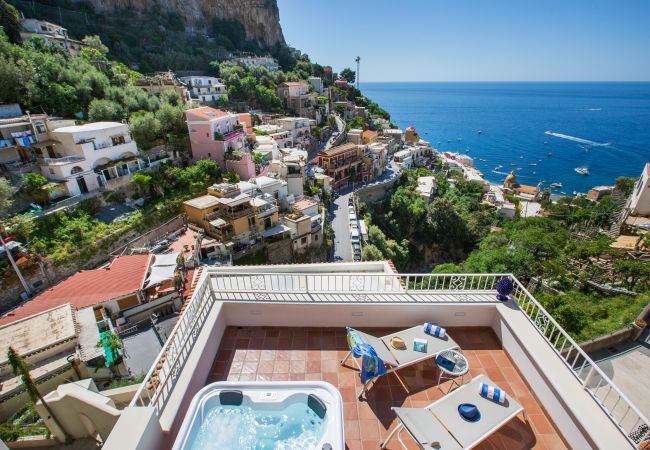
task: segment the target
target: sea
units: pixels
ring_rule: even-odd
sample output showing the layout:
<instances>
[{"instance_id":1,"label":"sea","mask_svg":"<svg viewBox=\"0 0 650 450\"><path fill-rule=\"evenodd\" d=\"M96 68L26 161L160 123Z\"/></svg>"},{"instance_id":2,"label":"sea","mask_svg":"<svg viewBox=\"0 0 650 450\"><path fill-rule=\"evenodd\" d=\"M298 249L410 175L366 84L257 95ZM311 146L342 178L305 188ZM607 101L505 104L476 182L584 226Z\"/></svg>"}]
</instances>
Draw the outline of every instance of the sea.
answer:
<instances>
[{"instance_id":1,"label":"sea","mask_svg":"<svg viewBox=\"0 0 650 450\"><path fill-rule=\"evenodd\" d=\"M563 187L553 189L556 194L572 195L576 192L587 192L592 186L613 185L618 176L639 177L650 158L650 82L644 82L366 82L362 82L361 89L364 94L390 113L392 122L404 129L412 124L423 139L439 150L463 153L473 157L475 167L482 171L486 180L501 184L508 173L514 170L520 183L534 185L541 182L544 187L560 182ZM574 168L587 167L589 175L577 174Z\"/></svg>"}]
</instances>

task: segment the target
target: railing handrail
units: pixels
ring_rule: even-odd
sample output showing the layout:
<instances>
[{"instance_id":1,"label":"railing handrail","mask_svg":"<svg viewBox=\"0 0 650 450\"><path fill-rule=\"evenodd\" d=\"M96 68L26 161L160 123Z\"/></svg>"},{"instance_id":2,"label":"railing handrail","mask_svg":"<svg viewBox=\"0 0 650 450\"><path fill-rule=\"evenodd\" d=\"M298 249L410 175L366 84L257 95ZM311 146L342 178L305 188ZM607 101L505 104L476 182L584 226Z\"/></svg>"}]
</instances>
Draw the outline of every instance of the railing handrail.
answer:
<instances>
[{"instance_id":1,"label":"railing handrail","mask_svg":"<svg viewBox=\"0 0 650 450\"><path fill-rule=\"evenodd\" d=\"M514 276L510 275L515 284L524 294L529 302L531 302L537 308L538 316L540 312L558 331L558 336L555 343L550 345L565 363L570 370L582 384L584 389L588 391L594 399L603 409L632 444L639 444L633 441L629 435L639 423L643 423L650 428L650 421L645 416L634 404L606 374L554 319L551 315ZM610 412L604 402L612 389L614 390L619 397L628 406L628 410L623 416L617 424L613 415L614 410L618 404L618 400ZM609 385L610 390L605 398L602 402L598 399L595 393L591 393L590 388L588 385L594 378L594 371L604 381L605 385ZM631 408L638 418L629 433L620 425ZM548 329L548 324L545 328L544 333L535 322L527 310L520 306L520 309L527 317L538 332L550 343L553 332L547 337L545 333ZM578 356L582 357L583 363L579 372L575 372L575 364L579 361ZM589 365L590 370L583 381L580 377L581 371ZM573 365L568 365L568 360L573 350L575 350L576 354ZM562 335L564 342L560 351L557 350L556 346L559 341L559 335ZM562 357L562 352L567 342L570 344L569 349L566 354L566 358ZM648 436L648 430L644 433ZM600 382L596 388L600 387Z\"/></svg>"},{"instance_id":2,"label":"railing handrail","mask_svg":"<svg viewBox=\"0 0 650 450\"><path fill-rule=\"evenodd\" d=\"M355 293L366 292L382 292L396 293L450 291L479 291L494 290L496 281L504 277L512 279L514 283L513 297L521 311L552 348L585 389L625 436L632 445L639 444L630 435L638 431L641 424L650 425L649 421L629 399L514 276L506 273L482 274L478 273L436 274L410 274L383 272L372 272L308 273L247 272L237 270L230 272L208 272L202 275L201 287L194 294L187 306L186 311L175 326L157 358L132 401L131 406L145 403L144 392L160 414L168 399L167 390L184 365L193 344L204 325L209 309L210 300L215 289L222 292L269 292L280 293L293 292L318 293L315 281L310 285L309 280L342 278L362 278ZM175 352L171 364L161 366L159 383L151 394L147 388L160 361L173 348ZM245 278L248 282L242 290L241 283L235 286L223 284L214 287L213 279ZM365 281L381 277L394 280L389 284L374 284L374 290L367 289ZM607 406L606 401L612 391L619 397L613 407ZM619 420L616 410L621 401L627 409ZM597 390L602 386L609 389L606 396L600 401ZM622 423L632 412L631 419L637 418L629 429ZM269 277L286 279L270 286L265 283ZM601 379L595 387L591 386L597 375ZM433 279L443 279L442 284L436 283L432 285ZM334 293L330 286L321 291ZM587 367L587 375L583 377L583 371Z\"/></svg>"}]
</instances>

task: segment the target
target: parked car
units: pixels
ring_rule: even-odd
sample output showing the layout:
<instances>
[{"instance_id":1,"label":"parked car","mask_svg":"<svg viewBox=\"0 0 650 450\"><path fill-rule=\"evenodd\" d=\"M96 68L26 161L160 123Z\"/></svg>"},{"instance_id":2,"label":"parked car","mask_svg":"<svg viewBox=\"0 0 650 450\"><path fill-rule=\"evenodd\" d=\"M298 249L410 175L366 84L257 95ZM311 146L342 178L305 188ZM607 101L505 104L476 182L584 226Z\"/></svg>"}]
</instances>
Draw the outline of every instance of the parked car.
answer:
<instances>
[{"instance_id":1,"label":"parked car","mask_svg":"<svg viewBox=\"0 0 650 450\"><path fill-rule=\"evenodd\" d=\"M350 239L353 245L356 243L357 244L361 243L360 242L360 240L359 231L355 229L352 229L350 233Z\"/></svg>"},{"instance_id":2,"label":"parked car","mask_svg":"<svg viewBox=\"0 0 650 450\"><path fill-rule=\"evenodd\" d=\"M357 218L357 217L355 213L352 213L349 215L349 219L350 223L355 222L356 224Z\"/></svg>"},{"instance_id":3,"label":"parked car","mask_svg":"<svg viewBox=\"0 0 650 450\"><path fill-rule=\"evenodd\" d=\"M349 206L349 213L351 214L355 214L356 212L353 206Z\"/></svg>"},{"instance_id":4,"label":"parked car","mask_svg":"<svg viewBox=\"0 0 650 450\"><path fill-rule=\"evenodd\" d=\"M352 195L351 197L349 197L348 201L348 205L353 206L354 202Z\"/></svg>"}]
</instances>

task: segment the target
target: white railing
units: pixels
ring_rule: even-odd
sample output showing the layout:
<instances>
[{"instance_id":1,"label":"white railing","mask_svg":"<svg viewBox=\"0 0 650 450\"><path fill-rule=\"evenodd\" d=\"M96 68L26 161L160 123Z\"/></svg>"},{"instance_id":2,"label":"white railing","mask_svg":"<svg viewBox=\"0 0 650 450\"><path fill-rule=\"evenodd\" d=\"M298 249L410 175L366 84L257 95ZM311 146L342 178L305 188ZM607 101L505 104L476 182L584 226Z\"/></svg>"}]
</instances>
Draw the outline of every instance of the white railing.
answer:
<instances>
[{"instance_id":1,"label":"white railing","mask_svg":"<svg viewBox=\"0 0 650 450\"><path fill-rule=\"evenodd\" d=\"M215 300L214 291L227 292L290 293L306 292L319 293L400 293L404 294L414 291L477 291L494 289L495 284L504 274L447 274L405 275L385 273L307 274L247 273L210 273L200 285L169 337L133 399L130 406L154 406L160 415L203 327L206 319Z\"/></svg>"},{"instance_id":2,"label":"white railing","mask_svg":"<svg viewBox=\"0 0 650 450\"><path fill-rule=\"evenodd\" d=\"M400 303L421 303L422 299L416 299L407 294L423 294L431 292L478 292L493 291L499 279L509 276L514 282L513 297L532 324L571 371L584 388L624 434L634 447L648 437L649 421L523 286L512 274L457 274L319 273L208 273L194 295L132 401L131 406L154 406L160 416L215 300L214 292L226 293L285 294L305 293L318 294L403 294Z\"/></svg>"},{"instance_id":3,"label":"white railing","mask_svg":"<svg viewBox=\"0 0 650 450\"><path fill-rule=\"evenodd\" d=\"M576 377L583 387L593 398L619 428L635 448L645 439L650 437L650 422L629 399L568 334L522 285L516 278L512 277L514 284L513 296L525 314L538 331ZM639 374L641 383L645 375Z\"/></svg>"},{"instance_id":4,"label":"white railing","mask_svg":"<svg viewBox=\"0 0 650 450\"><path fill-rule=\"evenodd\" d=\"M40 158L36 160L40 164L64 164L84 161L86 158L79 156L64 156L66 157L54 158Z\"/></svg>"},{"instance_id":5,"label":"white railing","mask_svg":"<svg viewBox=\"0 0 650 450\"><path fill-rule=\"evenodd\" d=\"M155 407L159 415L162 411L184 366L201 331L214 302L214 297L211 293L211 284L206 282L201 285L194 294L186 309L175 326L153 365L147 374L131 402L130 406L151 406Z\"/></svg>"}]
</instances>

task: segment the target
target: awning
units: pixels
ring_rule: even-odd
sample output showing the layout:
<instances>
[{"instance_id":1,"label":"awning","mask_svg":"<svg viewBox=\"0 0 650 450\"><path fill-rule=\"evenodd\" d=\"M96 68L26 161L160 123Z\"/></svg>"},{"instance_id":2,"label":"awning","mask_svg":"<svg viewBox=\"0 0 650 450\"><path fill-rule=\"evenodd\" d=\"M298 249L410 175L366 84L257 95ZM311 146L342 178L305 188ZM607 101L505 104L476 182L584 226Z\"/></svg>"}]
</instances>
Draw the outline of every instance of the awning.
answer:
<instances>
[{"instance_id":1,"label":"awning","mask_svg":"<svg viewBox=\"0 0 650 450\"><path fill-rule=\"evenodd\" d=\"M176 253L156 255L154 256L155 260L150 268L151 270L144 284L145 289L156 285L168 280L173 280L177 266L177 262L176 261L179 254L178 252Z\"/></svg>"},{"instance_id":2,"label":"awning","mask_svg":"<svg viewBox=\"0 0 650 450\"><path fill-rule=\"evenodd\" d=\"M286 232L291 230L288 226L281 224L277 225L277 226L270 228L266 230L261 233L263 237L268 237Z\"/></svg>"},{"instance_id":3,"label":"awning","mask_svg":"<svg viewBox=\"0 0 650 450\"><path fill-rule=\"evenodd\" d=\"M228 223L224 220L220 218L216 218L218 219L209 222L210 224L211 225L216 228L221 228L228 225Z\"/></svg>"}]
</instances>

